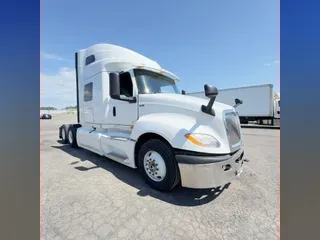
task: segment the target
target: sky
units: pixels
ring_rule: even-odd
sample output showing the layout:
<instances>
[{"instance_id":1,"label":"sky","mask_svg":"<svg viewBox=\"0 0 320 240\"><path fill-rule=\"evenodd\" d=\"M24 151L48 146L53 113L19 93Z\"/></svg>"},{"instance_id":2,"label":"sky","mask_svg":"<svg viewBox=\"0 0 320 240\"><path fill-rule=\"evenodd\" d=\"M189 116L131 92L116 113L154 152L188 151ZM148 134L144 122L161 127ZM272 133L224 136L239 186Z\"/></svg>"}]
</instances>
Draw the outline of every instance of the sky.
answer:
<instances>
[{"instance_id":1,"label":"sky","mask_svg":"<svg viewBox=\"0 0 320 240\"><path fill-rule=\"evenodd\" d=\"M106 43L113 44L128 48L156 61L164 68L172 72L180 78L179 89L189 92L203 91L204 84L211 84L221 89L261 84L273 84L275 91L280 91L280 37L279 0L178 0L174 1L164 0L107 1L103 0L88 1L78 0L41 0L41 7L41 106L50 106L61 108L72 105L76 105L76 95L74 61L74 52L86 48L98 43Z\"/></svg>"}]
</instances>

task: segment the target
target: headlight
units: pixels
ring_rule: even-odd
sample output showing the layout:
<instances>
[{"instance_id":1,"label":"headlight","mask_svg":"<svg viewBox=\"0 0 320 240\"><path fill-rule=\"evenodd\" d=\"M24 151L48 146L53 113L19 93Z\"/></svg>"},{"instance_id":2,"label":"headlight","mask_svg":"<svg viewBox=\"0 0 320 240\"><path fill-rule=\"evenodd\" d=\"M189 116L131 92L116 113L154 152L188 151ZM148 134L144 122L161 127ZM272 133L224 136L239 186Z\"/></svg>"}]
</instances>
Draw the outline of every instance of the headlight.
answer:
<instances>
[{"instance_id":1,"label":"headlight","mask_svg":"<svg viewBox=\"0 0 320 240\"><path fill-rule=\"evenodd\" d=\"M199 146L206 147L220 147L220 144L218 140L212 136L207 134L193 133L189 133L191 134L185 134L184 136L190 141L195 144Z\"/></svg>"}]
</instances>

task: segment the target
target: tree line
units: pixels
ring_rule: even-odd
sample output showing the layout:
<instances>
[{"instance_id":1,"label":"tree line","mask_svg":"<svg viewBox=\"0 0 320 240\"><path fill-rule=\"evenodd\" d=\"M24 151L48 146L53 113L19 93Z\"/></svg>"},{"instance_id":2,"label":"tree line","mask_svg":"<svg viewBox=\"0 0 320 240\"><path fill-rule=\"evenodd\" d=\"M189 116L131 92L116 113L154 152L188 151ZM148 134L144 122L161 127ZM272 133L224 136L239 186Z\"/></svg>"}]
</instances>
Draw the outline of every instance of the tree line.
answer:
<instances>
[{"instance_id":1,"label":"tree line","mask_svg":"<svg viewBox=\"0 0 320 240\"><path fill-rule=\"evenodd\" d=\"M45 107L40 107L40 110L57 110L57 108L49 106ZM67 110L76 110L77 108L77 106L68 106L63 109Z\"/></svg>"}]
</instances>

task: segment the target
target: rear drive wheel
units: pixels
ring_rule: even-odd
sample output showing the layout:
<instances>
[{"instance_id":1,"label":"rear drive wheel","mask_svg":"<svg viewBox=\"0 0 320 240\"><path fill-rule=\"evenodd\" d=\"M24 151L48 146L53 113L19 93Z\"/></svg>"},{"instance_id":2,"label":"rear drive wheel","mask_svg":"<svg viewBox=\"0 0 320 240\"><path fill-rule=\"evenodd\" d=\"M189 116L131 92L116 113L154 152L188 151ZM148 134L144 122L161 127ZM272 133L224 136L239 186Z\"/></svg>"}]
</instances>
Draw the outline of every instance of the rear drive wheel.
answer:
<instances>
[{"instance_id":1,"label":"rear drive wheel","mask_svg":"<svg viewBox=\"0 0 320 240\"><path fill-rule=\"evenodd\" d=\"M163 191L169 191L175 187L180 181L180 176L178 166L175 159L172 148L168 144L161 140L156 139L152 139L143 144L139 152L138 159L139 171L142 176L150 186L158 190Z\"/></svg>"},{"instance_id":2,"label":"rear drive wheel","mask_svg":"<svg viewBox=\"0 0 320 240\"><path fill-rule=\"evenodd\" d=\"M69 144L70 144L72 148L77 148L78 146L76 136L76 132L77 128L72 125L70 125L68 131L68 136Z\"/></svg>"},{"instance_id":3,"label":"rear drive wheel","mask_svg":"<svg viewBox=\"0 0 320 240\"><path fill-rule=\"evenodd\" d=\"M61 133L62 143L66 144L67 143L68 143L67 135L67 131L65 126L63 125L61 129Z\"/></svg>"}]
</instances>

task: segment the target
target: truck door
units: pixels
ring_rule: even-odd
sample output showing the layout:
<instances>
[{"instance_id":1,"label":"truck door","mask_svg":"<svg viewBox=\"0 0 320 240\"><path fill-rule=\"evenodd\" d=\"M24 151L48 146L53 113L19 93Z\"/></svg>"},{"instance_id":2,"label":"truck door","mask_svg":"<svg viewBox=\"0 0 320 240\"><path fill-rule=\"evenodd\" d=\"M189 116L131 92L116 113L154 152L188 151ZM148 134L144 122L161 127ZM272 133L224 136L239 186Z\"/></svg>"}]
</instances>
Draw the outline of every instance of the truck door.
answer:
<instances>
[{"instance_id":1,"label":"truck door","mask_svg":"<svg viewBox=\"0 0 320 240\"><path fill-rule=\"evenodd\" d=\"M124 72L119 75L120 79L120 92L121 100L115 99L110 98L109 105L109 120L111 120L112 124L117 125L121 128L121 126L132 126L137 121L138 115L138 103L134 102L126 101L126 99L137 95L136 86L132 80L133 72L132 71L128 72Z\"/></svg>"}]
</instances>

